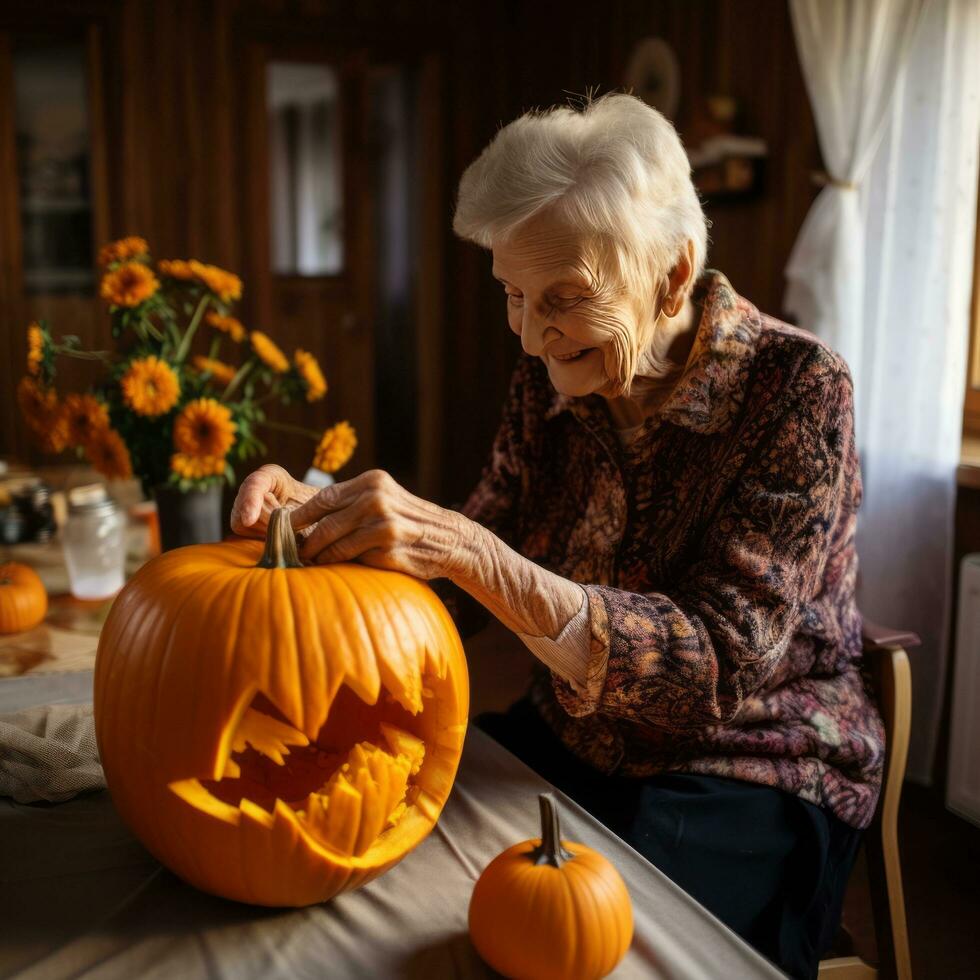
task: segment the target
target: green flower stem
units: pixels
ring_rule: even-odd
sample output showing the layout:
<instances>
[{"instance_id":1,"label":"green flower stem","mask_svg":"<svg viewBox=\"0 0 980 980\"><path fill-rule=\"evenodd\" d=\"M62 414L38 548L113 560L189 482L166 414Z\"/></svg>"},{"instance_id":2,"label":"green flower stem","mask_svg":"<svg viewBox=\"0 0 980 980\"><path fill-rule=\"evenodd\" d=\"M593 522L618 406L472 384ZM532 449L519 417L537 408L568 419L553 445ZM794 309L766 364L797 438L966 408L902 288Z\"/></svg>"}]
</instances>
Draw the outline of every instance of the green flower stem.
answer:
<instances>
[{"instance_id":1,"label":"green flower stem","mask_svg":"<svg viewBox=\"0 0 980 980\"><path fill-rule=\"evenodd\" d=\"M291 424L266 420L261 424L275 430L291 433L304 435L318 441L321 434L315 431L299 426Z\"/></svg>"},{"instance_id":2,"label":"green flower stem","mask_svg":"<svg viewBox=\"0 0 980 980\"><path fill-rule=\"evenodd\" d=\"M191 343L200 323L206 308L211 299L209 293L204 293L201 298L195 311L175 357L176 363L182 363L186 357L190 349Z\"/></svg>"},{"instance_id":3,"label":"green flower stem","mask_svg":"<svg viewBox=\"0 0 980 980\"><path fill-rule=\"evenodd\" d=\"M254 360L249 360L243 365L238 370L234 376L228 384L221 397L221 402L227 402L230 396L253 369L255 365Z\"/></svg>"},{"instance_id":4,"label":"green flower stem","mask_svg":"<svg viewBox=\"0 0 980 980\"><path fill-rule=\"evenodd\" d=\"M140 321L149 334L156 340L162 344L164 336L147 318Z\"/></svg>"},{"instance_id":5,"label":"green flower stem","mask_svg":"<svg viewBox=\"0 0 980 980\"><path fill-rule=\"evenodd\" d=\"M221 341L220 336L215 336L212 340L208 355L209 359L215 359L219 351Z\"/></svg>"},{"instance_id":6,"label":"green flower stem","mask_svg":"<svg viewBox=\"0 0 980 980\"><path fill-rule=\"evenodd\" d=\"M261 396L255 399L255 404L261 404L270 400L278 397L280 393L280 381L278 376L273 376L265 393Z\"/></svg>"},{"instance_id":7,"label":"green flower stem","mask_svg":"<svg viewBox=\"0 0 980 980\"><path fill-rule=\"evenodd\" d=\"M52 344L52 349L56 355L70 357L85 360L99 360L108 363L112 361L113 356L111 351L86 351L58 346Z\"/></svg>"}]
</instances>

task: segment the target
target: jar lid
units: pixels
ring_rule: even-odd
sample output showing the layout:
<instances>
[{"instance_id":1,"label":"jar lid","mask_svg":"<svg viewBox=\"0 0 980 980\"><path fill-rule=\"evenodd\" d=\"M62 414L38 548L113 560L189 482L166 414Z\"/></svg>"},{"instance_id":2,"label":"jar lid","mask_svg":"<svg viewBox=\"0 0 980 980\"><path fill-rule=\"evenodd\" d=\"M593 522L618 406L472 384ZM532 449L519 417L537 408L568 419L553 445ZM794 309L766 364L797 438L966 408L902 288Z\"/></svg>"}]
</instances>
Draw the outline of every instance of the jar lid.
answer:
<instances>
[{"instance_id":1,"label":"jar lid","mask_svg":"<svg viewBox=\"0 0 980 980\"><path fill-rule=\"evenodd\" d=\"M91 502L99 502L109 499L105 487L102 483L94 483L71 488L67 491L68 499L70 505L82 505Z\"/></svg>"},{"instance_id":2,"label":"jar lid","mask_svg":"<svg viewBox=\"0 0 980 980\"><path fill-rule=\"evenodd\" d=\"M113 500L108 498L102 501L90 501L79 504L69 503L69 516L106 516L118 513L119 509Z\"/></svg>"},{"instance_id":3,"label":"jar lid","mask_svg":"<svg viewBox=\"0 0 980 980\"><path fill-rule=\"evenodd\" d=\"M69 515L107 515L118 512L117 504L107 495L104 485L94 484L86 486L73 488L68 494L68 509Z\"/></svg>"}]
</instances>

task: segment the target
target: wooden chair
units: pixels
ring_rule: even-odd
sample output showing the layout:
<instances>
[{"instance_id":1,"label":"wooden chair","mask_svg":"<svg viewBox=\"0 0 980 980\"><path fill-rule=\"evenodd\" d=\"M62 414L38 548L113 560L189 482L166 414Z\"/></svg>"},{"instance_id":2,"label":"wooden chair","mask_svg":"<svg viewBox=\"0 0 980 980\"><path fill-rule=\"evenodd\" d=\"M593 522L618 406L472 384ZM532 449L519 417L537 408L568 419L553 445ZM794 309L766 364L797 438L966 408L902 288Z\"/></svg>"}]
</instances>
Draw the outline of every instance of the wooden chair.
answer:
<instances>
[{"instance_id":1,"label":"wooden chair","mask_svg":"<svg viewBox=\"0 0 980 980\"><path fill-rule=\"evenodd\" d=\"M856 955L823 960L818 970L820 980L872 980L879 977L891 980L911 980L912 976L897 832L897 818L906 766L911 720L911 674L906 648L920 644L918 635L889 629L864 620L863 636L866 662L872 677L877 703L886 729L886 753L883 786L874 819L864 838L878 951L877 969Z\"/></svg>"}]
</instances>

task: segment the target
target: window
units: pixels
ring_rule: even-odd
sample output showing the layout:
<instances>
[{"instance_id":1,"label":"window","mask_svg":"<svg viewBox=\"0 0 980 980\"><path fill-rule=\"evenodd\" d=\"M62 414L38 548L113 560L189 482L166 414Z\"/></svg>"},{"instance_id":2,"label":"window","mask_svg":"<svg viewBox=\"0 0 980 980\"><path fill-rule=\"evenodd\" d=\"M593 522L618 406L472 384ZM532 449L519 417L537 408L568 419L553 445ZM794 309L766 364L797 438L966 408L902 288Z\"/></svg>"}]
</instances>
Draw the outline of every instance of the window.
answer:
<instances>
[{"instance_id":1,"label":"window","mask_svg":"<svg viewBox=\"0 0 980 980\"><path fill-rule=\"evenodd\" d=\"M343 212L338 82L336 72L327 65L273 61L268 66L266 91L269 131L271 250L273 271L279 275L324 276L340 274L344 265Z\"/></svg>"},{"instance_id":2,"label":"window","mask_svg":"<svg viewBox=\"0 0 980 980\"><path fill-rule=\"evenodd\" d=\"M83 41L23 40L16 42L12 57L19 203L22 231L24 289L28 293L88 293L93 286L92 211L90 176L90 130L87 106L86 50Z\"/></svg>"},{"instance_id":3,"label":"window","mask_svg":"<svg viewBox=\"0 0 980 980\"><path fill-rule=\"evenodd\" d=\"M978 216L974 257L974 277L971 310L972 310L970 346L966 394L964 406L964 432L975 439L980 436L980 194L978 194Z\"/></svg>"}]
</instances>

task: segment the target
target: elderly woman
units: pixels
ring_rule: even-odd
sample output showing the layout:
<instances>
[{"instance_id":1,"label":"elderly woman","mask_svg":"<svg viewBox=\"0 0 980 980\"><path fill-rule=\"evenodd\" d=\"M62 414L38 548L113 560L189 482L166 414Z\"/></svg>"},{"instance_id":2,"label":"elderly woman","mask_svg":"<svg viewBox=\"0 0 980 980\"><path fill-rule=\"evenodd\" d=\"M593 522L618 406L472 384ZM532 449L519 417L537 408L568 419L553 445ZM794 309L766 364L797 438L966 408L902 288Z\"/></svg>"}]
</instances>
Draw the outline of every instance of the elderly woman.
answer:
<instances>
[{"instance_id":1,"label":"elderly woman","mask_svg":"<svg viewBox=\"0 0 980 980\"><path fill-rule=\"evenodd\" d=\"M860 617L855 606L855 515L862 493L853 436L851 380L844 362L814 337L763 315L717 272L704 272L706 224L679 138L665 118L633 97L616 94L585 105L527 114L503 128L462 177L454 225L458 234L492 251L493 273L505 292L508 324L523 346L488 467L460 514L416 497L376 470L317 492L266 466L245 481L232 520L237 531L253 533L271 506L294 503L294 527L308 529L301 550L310 562L355 561L450 581L522 638L539 662L528 698L483 723L492 734L589 809L729 925L793 976L815 976L818 957L832 937L859 834L873 816L882 770L883 730L861 677Z\"/></svg>"}]
</instances>

